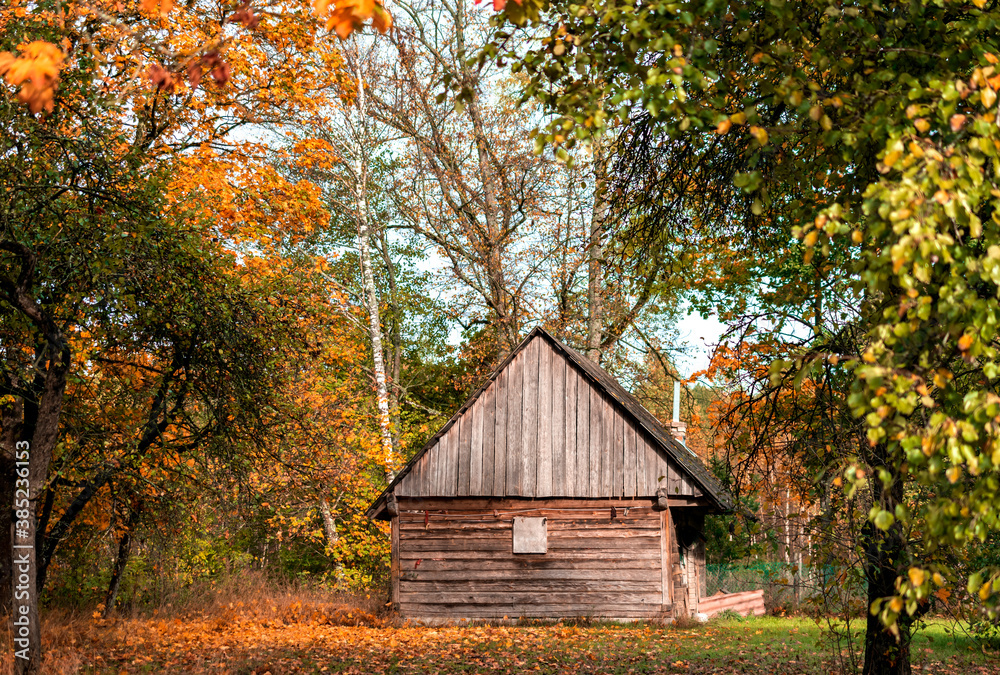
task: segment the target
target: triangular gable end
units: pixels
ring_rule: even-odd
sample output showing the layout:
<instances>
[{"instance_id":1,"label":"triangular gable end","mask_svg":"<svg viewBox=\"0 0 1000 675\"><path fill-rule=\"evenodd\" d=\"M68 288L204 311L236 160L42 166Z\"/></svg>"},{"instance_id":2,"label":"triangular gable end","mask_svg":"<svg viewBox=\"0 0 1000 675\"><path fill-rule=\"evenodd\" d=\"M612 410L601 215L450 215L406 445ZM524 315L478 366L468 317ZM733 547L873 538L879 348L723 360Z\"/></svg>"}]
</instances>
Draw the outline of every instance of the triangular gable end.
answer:
<instances>
[{"instance_id":1,"label":"triangular gable end","mask_svg":"<svg viewBox=\"0 0 1000 675\"><path fill-rule=\"evenodd\" d=\"M654 497L661 487L671 496L704 497L719 510L729 510L728 498L697 458L670 436L649 412L600 367L561 343L545 330L536 327L448 422L404 468L368 511L369 517L383 517L387 495L402 497L588 497Z\"/></svg>"}]
</instances>

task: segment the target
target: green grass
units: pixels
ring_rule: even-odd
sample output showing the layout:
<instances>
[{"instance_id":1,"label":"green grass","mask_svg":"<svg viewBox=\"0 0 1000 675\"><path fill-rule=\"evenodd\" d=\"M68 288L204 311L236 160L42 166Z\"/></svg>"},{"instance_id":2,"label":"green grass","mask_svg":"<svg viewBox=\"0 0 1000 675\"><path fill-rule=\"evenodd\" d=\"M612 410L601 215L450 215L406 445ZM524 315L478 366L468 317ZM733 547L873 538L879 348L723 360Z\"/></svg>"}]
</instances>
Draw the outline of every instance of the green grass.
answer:
<instances>
[{"instance_id":1,"label":"green grass","mask_svg":"<svg viewBox=\"0 0 1000 675\"><path fill-rule=\"evenodd\" d=\"M435 630L434 647L420 651L414 658L390 660L380 672L395 673L601 673L627 675L647 673L763 673L769 675L843 672L841 668L850 665L845 652L840 660L822 629L812 619L766 617L749 619L713 621L705 625L679 627L642 624L538 625ZM916 635L912 656L914 672L965 675L1000 672L996 656L983 655L971 639L951 633L944 622L931 622ZM363 673L366 662L371 667L373 662L360 655L332 663L329 672Z\"/></svg>"}]
</instances>

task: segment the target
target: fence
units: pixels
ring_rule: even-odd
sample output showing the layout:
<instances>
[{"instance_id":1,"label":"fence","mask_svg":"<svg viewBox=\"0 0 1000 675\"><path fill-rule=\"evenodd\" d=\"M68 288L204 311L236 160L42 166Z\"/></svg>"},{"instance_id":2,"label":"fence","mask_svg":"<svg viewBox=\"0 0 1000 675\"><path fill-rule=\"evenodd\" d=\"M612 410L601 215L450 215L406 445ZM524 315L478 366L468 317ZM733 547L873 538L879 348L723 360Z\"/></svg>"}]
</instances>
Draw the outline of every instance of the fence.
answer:
<instances>
[{"instance_id":1,"label":"fence","mask_svg":"<svg viewBox=\"0 0 1000 675\"><path fill-rule=\"evenodd\" d=\"M797 607L805 600L821 590L822 580L822 569L771 562L755 562L741 565L729 564L706 566L706 589L708 597L720 592L731 593L740 593L759 589L764 591L765 606L770 610L780 607Z\"/></svg>"}]
</instances>

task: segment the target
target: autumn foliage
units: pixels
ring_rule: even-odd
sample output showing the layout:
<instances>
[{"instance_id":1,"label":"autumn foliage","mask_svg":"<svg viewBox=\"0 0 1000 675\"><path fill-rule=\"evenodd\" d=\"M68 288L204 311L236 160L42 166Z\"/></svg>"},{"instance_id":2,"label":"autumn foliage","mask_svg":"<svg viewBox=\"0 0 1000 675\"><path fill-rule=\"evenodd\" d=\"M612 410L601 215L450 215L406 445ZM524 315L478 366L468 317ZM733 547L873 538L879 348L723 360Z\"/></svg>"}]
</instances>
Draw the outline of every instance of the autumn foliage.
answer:
<instances>
[{"instance_id":1,"label":"autumn foliage","mask_svg":"<svg viewBox=\"0 0 1000 675\"><path fill-rule=\"evenodd\" d=\"M126 49L133 43L132 55L136 55L136 47L147 47L143 69L147 80L161 91L172 94L179 81L186 80L191 88L197 88L206 72L220 86L229 81L232 66L226 55L228 47L242 39L225 30L226 24L237 24L247 31L271 32L276 26L272 19L261 25L262 16L249 0L233 8L219 22L198 3L186 3L183 8L175 6L174 0L139 0L138 14L125 8L121 2L73 2L48 15L65 22L65 16L101 24L109 30L111 39ZM100 68L100 60L85 59L85 64L73 58L67 59L66 48L84 46L90 49L91 57L107 52L95 50L96 41L89 45L55 44L40 39L19 45L16 52L0 51L0 75L10 87L17 89L17 97L32 113L53 112L53 101L62 68ZM334 31L343 41L370 21L373 27L384 34L392 27L392 19L381 0L314 0L313 8L317 17L323 20L327 31ZM15 0L4 20L14 20L33 12L43 17L47 12L19 0ZM151 27L166 28L168 36L162 43L137 26L136 18L145 18ZM272 13L265 2L259 11Z\"/></svg>"}]
</instances>

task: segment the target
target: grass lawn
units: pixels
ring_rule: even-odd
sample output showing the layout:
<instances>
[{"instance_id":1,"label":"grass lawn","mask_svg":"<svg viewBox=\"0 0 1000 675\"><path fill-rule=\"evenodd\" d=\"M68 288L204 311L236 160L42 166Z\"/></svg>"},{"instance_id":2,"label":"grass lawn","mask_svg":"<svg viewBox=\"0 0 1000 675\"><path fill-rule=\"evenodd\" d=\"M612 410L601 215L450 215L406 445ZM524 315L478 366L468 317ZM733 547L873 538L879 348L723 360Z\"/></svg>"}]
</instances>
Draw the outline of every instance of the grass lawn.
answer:
<instances>
[{"instance_id":1,"label":"grass lawn","mask_svg":"<svg viewBox=\"0 0 1000 675\"><path fill-rule=\"evenodd\" d=\"M285 675L289 673L425 673L429 674L478 673L762 673L770 675L843 672L815 622L806 618L766 618L715 621L688 628L642 624L487 626L440 627L382 626L368 614L347 608L337 612L301 610L270 617L235 610L168 618L126 618L114 620L63 617L47 626L48 673L116 674L181 672ZM915 637L913 652L914 672L971 675L1000 674L1000 655L983 655L971 639L948 632L946 623L932 623ZM0 672L9 669L9 659L4 659Z\"/></svg>"}]
</instances>

